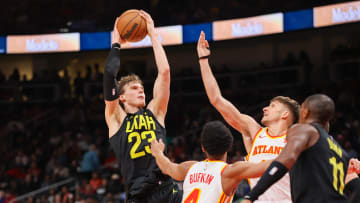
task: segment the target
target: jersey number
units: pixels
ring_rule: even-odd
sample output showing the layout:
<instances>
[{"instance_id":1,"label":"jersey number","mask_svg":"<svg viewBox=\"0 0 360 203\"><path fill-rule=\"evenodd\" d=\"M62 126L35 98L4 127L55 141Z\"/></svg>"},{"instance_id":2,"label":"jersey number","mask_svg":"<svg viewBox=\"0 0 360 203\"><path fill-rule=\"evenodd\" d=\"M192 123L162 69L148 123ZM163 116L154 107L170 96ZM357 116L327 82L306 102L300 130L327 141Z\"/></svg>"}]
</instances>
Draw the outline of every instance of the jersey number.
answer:
<instances>
[{"instance_id":1,"label":"jersey number","mask_svg":"<svg viewBox=\"0 0 360 203\"><path fill-rule=\"evenodd\" d=\"M151 141L157 138L154 131L143 131L141 134L141 135L137 132L133 132L129 134L128 138L128 142L130 143L134 141L135 141L134 145L131 147L130 154L131 159L135 159L146 155L146 153L151 154L150 147L147 145L144 147L145 151L144 150L138 151L138 149L142 141L142 140L146 140L149 143L153 142ZM150 135L150 137L147 136ZM135 140L132 139L134 138Z\"/></svg>"},{"instance_id":2,"label":"jersey number","mask_svg":"<svg viewBox=\"0 0 360 203\"><path fill-rule=\"evenodd\" d=\"M184 201L184 203L196 203L198 202L201 191L199 188L195 188L187 197Z\"/></svg>"},{"instance_id":3,"label":"jersey number","mask_svg":"<svg viewBox=\"0 0 360 203\"><path fill-rule=\"evenodd\" d=\"M333 185L334 189L340 193L342 195L343 195L344 185L344 172L343 163L340 161L338 164L335 157L334 156L329 159L330 164L333 166ZM338 187L338 178L340 181L340 187ZM339 175L338 173L339 170Z\"/></svg>"}]
</instances>

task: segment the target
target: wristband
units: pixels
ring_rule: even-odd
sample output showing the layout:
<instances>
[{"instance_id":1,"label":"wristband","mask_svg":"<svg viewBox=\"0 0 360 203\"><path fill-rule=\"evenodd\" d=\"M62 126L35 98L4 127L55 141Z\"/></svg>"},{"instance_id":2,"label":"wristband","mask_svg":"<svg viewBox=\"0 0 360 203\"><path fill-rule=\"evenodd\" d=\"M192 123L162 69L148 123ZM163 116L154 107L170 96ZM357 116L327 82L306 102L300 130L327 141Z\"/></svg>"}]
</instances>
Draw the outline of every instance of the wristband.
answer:
<instances>
[{"instance_id":1,"label":"wristband","mask_svg":"<svg viewBox=\"0 0 360 203\"><path fill-rule=\"evenodd\" d=\"M113 43L112 46L112 48L120 49L121 47L122 46L118 43Z\"/></svg>"},{"instance_id":2,"label":"wristband","mask_svg":"<svg viewBox=\"0 0 360 203\"><path fill-rule=\"evenodd\" d=\"M208 59L210 56L210 54L205 56L199 57L199 60L204 59ZM206 49L210 50L210 47L206 47Z\"/></svg>"},{"instance_id":3,"label":"wristband","mask_svg":"<svg viewBox=\"0 0 360 203\"><path fill-rule=\"evenodd\" d=\"M205 56L199 57L199 60L203 59L207 59L211 56L209 55L207 55Z\"/></svg>"}]
</instances>

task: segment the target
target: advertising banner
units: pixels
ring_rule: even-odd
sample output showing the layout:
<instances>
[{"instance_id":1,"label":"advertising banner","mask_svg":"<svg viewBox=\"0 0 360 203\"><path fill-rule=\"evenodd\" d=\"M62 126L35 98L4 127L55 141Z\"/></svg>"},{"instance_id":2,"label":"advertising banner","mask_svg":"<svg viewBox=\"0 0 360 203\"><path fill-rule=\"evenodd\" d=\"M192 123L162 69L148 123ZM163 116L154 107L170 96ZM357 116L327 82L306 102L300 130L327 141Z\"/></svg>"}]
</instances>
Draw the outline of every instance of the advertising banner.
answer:
<instances>
[{"instance_id":1,"label":"advertising banner","mask_svg":"<svg viewBox=\"0 0 360 203\"><path fill-rule=\"evenodd\" d=\"M255 36L270 34L279 33L283 32L283 13L274 13L276 14L271 14L253 17L237 19L230 20L218 21L213 22L213 40L224 40L228 39L241 38Z\"/></svg>"},{"instance_id":2,"label":"advertising banner","mask_svg":"<svg viewBox=\"0 0 360 203\"><path fill-rule=\"evenodd\" d=\"M176 25L174 26L156 27L155 30L158 34L159 39L163 46L164 45L176 45L181 44L183 43L182 36L182 26L180 25ZM152 45L150 37L147 35L144 39L138 42L131 43L129 42L122 45L122 48L131 48L148 47Z\"/></svg>"},{"instance_id":3,"label":"advertising banner","mask_svg":"<svg viewBox=\"0 0 360 203\"><path fill-rule=\"evenodd\" d=\"M354 2L344 3L325 6L317 7L314 8L314 27L320 27L339 24L348 23L353 22L360 21L360 1L356 1Z\"/></svg>"},{"instance_id":4,"label":"advertising banner","mask_svg":"<svg viewBox=\"0 0 360 203\"><path fill-rule=\"evenodd\" d=\"M66 33L64 34L55 34L33 35L11 35L7 37L7 53L36 53L57 52L63 52L80 51L80 33Z\"/></svg>"}]
</instances>

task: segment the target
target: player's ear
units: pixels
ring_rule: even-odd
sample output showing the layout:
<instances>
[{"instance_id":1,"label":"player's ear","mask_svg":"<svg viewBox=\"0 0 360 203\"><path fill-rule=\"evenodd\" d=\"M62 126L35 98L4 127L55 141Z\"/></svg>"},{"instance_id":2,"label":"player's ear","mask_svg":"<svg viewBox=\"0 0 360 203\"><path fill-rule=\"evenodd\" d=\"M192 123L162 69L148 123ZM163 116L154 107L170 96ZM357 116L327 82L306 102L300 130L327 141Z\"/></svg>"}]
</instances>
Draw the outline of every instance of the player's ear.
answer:
<instances>
[{"instance_id":1,"label":"player's ear","mask_svg":"<svg viewBox=\"0 0 360 203\"><path fill-rule=\"evenodd\" d=\"M119 99L123 104L125 100L125 95L121 94L120 94Z\"/></svg>"},{"instance_id":2,"label":"player's ear","mask_svg":"<svg viewBox=\"0 0 360 203\"><path fill-rule=\"evenodd\" d=\"M330 123L329 120L326 124L325 129L328 133L330 129Z\"/></svg>"},{"instance_id":3,"label":"player's ear","mask_svg":"<svg viewBox=\"0 0 360 203\"><path fill-rule=\"evenodd\" d=\"M310 113L310 111L306 108L304 108L304 110L302 112L304 120L305 120L309 117Z\"/></svg>"},{"instance_id":4,"label":"player's ear","mask_svg":"<svg viewBox=\"0 0 360 203\"><path fill-rule=\"evenodd\" d=\"M287 120L286 119L290 116L290 112L287 110L283 111L283 113L281 115L281 119Z\"/></svg>"}]
</instances>

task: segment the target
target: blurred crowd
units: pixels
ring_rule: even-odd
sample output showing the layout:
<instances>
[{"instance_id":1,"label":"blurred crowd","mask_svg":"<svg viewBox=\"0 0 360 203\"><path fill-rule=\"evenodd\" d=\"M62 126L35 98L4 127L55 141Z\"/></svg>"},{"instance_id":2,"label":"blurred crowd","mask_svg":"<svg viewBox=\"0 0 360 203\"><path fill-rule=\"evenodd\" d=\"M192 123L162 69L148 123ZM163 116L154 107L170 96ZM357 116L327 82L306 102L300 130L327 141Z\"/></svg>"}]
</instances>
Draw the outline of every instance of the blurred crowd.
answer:
<instances>
[{"instance_id":1,"label":"blurred crowd","mask_svg":"<svg viewBox=\"0 0 360 203\"><path fill-rule=\"evenodd\" d=\"M123 202L125 195L118 164L108 142L108 133L104 118L104 103L101 93L102 75L97 64L86 66L86 73L84 78L80 74L75 78L69 78L65 71L62 77L50 72L41 73L30 81L21 78L17 69L9 78L1 76L1 84L23 87L24 82L29 83L47 85L55 83L60 86L61 99L42 102L32 102L33 91L22 91L18 94L20 99L2 100L0 115L0 154L0 202L7 202L12 199L40 188L48 188L41 193L27 197L23 202ZM320 85L309 85L309 81L300 85L296 84L296 80L290 80L288 85L280 86L285 81L279 80L279 88L275 85L277 81L274 77L266 77L257 84L253 82L249 86L240 82L240 91L233 91L232 86L227 84L227 79L221 79L222 74L228 75L232 67L214 67L214 71L225 96L239 108L241 112L251 115L258 121L262 118L262 108L266 106L271 98L278 95L290 96L301 103L309 94L322 92L329 95L335 100L337 112L336 116L331 124L331 133L351 157L359 157L360 147L360 112L358 108L360 101L360 95L355 87L360 86L359 77L340 81L336 83L331 81L323 75L325 82ZM190 87L184 86L175 88L171 96L166 121L167 131L168 157L175 162L181 162L187 160L201 160L205 157L200 148L200 131L204 123L215 119L222 120L221 116L210 104L202 87L200 74L195 81L200 84L197 89L192 88L193 94L184 94ZM240 134L232 129L235 142L228 156L228 163L244 159L246 153ZM305 53L300 53L299 57L289 53L288 57L280 64L275 65L289 68L295 65L301 65L307 70L312 70L311 63ZM90 97L84 99L84 85L96 82L100 85L89 87L96 89ZM174 82L193 74L194 69L188 69L174 77ZM241 182L237 192L237 197L241 197L249 188L246 182ZM145 89L151 89L152 83L145 82ZM255 70L263 69L265 64L260 64ZM144 76L145 80L153 80L152 76ZM266 90L261 89L265 82L268 86ZM66 182L57 187L52 184ZM290 77L284 75L278 79ZM267 71L273 66L266 66ZM49 90L39 92L53 92Z\"/></svg>"},{"instance_id":2,"label":"blurred crowd","mask_svg":"<svg viewBox=\"0 0 360 203\"><path fill-rule=\"evenodd\" d=\"M247 17L270 13L305 9L323 5L350 1L348 0L292 1L280 0L273 1L261 0L256 1L246 0L227 0L223 1L207 0L200 0L196 1L188 0L177 0L173 1L157 0L120 1L118 0L99 1L93 0L79 0L75 1L69 0L57 1L35 0L14 0L10 1L5 1L0 8L0 35L11 34L35 34L46 33L69 32L85 32L108 31L112 29L114 19L127 9L142 9L149 12L153 18L156 26L203 23L218 20L234 18Z\"/></svg>"}]
</instances>

